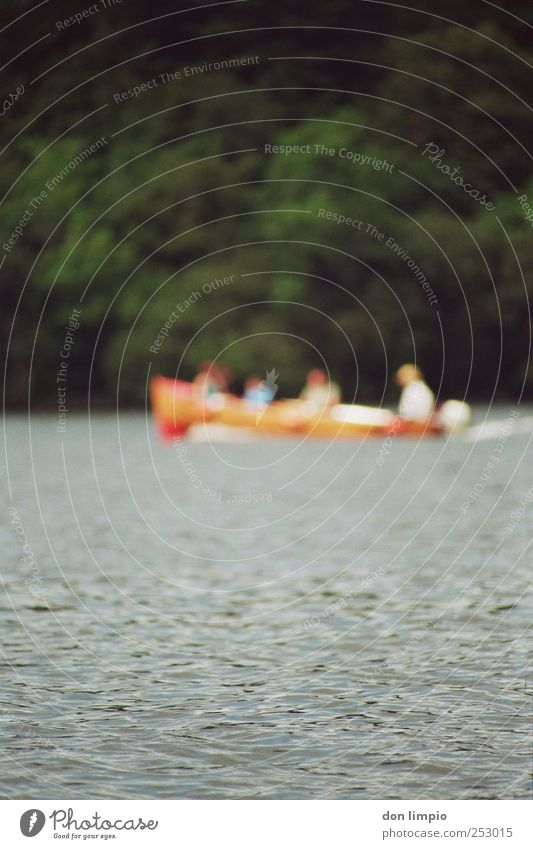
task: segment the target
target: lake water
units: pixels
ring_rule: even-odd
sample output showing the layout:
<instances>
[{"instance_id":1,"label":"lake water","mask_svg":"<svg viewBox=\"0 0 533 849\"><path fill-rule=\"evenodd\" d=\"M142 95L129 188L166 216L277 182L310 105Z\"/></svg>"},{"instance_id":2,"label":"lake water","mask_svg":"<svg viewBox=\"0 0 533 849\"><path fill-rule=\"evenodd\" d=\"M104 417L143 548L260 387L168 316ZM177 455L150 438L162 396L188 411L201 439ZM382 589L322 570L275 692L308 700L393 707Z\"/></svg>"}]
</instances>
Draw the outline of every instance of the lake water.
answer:
<instances>
[{"instance_id":1,"label":"lake water","mask_svg":"<svg viewBox=\"0 0 533 849\"><path fill-rule=\"evenodd\" d=\"M160 444L149 420L140 414L81 416L69 414L65 434L58 433L54 416L8 416L6 431L9 491L3 495L1 615L2 679L0 726L3 749L0 794L16 798L438 798L524 798L530 796L531 692L526 636L533 615L529 584L533 507L531 435L513 427L474 446L463 438L324 443L276 440L245 444ZM506 420L510 408L490 414Z\"/></svg>"}]
</instances>

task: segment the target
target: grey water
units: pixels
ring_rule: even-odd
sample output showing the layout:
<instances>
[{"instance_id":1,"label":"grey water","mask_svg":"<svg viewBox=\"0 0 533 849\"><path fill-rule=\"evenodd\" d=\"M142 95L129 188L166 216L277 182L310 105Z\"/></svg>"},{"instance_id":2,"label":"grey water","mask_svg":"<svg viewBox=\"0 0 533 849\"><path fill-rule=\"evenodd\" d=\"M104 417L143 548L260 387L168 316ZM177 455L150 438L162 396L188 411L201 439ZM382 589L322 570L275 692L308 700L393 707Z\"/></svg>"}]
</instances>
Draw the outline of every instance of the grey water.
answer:
<instances>
[{"instance_id":1,"label":"grey water","mask_svg":"<svg viewBox=\"0 0 533 849\"><path fill-rule=\"evenodd\" d=\"M140 414L70 415L61 434L54 415L9 416L6 423L1 542L1 593L0 794L5 798L60 799L115 798L394 799L525 798L530 796L532 674L528 662L533 487L531 434L512 430L473 445L461 437L330 442L273 439L242 444L204 443L163 444L156 438L150 419ZM510 410L497 410L489 415L506 419Z\"/></svg>"}]
</instances>

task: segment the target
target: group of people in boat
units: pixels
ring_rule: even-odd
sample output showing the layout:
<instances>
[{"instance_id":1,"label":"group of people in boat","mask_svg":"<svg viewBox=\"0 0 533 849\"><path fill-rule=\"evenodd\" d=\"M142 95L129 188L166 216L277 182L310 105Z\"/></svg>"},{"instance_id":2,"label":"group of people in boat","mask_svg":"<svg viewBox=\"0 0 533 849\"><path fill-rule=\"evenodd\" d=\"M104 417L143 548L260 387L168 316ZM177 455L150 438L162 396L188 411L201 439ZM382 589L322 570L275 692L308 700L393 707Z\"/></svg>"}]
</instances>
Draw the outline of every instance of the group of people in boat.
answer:
<instances>
[{"instance_id":1,"label":"group of people in boat","mask_svg":"<svg viewBox=\"0 0 533 849\"><path fill-rule=\"evenodd\" d=\"M435 404L435 396L425 381L422 373L416 365L408 363L401 366L396 373L396 381L401 390L399 402L399 414L404 420L419 423L424 423L430 420L434 412ZM216 407L223 404L225 396L229 393L232 380L232 371L225 365L220 363L204 362L193 381L193 390L200 404ZM330 379L327 373L323 369L315 368L308 373L305 384L300 393L299 398L306 406L310 415L319 415L341 402L341 391L339 385ZM271 403L276 395L275 372L270 372L265 380L254 374L245 380L242 402L250 408L263 407Z\"/></svg>"}]
</instances>

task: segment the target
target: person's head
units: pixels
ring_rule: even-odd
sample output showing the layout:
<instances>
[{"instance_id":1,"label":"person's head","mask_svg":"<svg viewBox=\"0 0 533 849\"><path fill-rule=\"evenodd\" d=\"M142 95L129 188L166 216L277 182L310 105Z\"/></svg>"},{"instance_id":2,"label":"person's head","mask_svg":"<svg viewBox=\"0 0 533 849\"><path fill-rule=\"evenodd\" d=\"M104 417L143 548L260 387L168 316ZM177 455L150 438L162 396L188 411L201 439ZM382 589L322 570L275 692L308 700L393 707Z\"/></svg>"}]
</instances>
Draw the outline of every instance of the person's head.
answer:
<instances>
[{"instance_id":1,"label":"person's head","mask_svg":"<svg viewBox=\"0 0 533 849\"><path fill-rule=\"evenodd\" d=\"M259 376L253 375L246 378L244 385L244 390L249 390L259 386L263 383Z\"/></svg>"},{"instance_id":2,"label":"person's head","mask_svg":"<svg viewBox=\"0 0 533 849\"><path fill-rule=\"evenodd\" d=\"M312 369L307 376L307 384L312 386L316 386L325 385L328 381L327 375L325 371L321 369Z\"/></svg>"},{"instance_id":3,"label":"person's head","mask_svg":"<svg viewBox=\"0 0 533 849\"><path fill-rule=\"evenodd\" d=\"M230 369L223 364L214 361L205 361L200 365L199 374L206 377L210 381L215 384L221 389L225 391L229 385L232 376Z\"/></svg>"},{"instance_id":4,"label":"person's head","mask_svg":"<svg viewBox=\"0 0 533 849\"><path fill-rule=\"evenodd\" d=\"M396 373L396 382L400 387L404 387L414 381L423 380L423 375L419 368L413 364L409 363L401 366Z\"/></svg>"}]
</instances>

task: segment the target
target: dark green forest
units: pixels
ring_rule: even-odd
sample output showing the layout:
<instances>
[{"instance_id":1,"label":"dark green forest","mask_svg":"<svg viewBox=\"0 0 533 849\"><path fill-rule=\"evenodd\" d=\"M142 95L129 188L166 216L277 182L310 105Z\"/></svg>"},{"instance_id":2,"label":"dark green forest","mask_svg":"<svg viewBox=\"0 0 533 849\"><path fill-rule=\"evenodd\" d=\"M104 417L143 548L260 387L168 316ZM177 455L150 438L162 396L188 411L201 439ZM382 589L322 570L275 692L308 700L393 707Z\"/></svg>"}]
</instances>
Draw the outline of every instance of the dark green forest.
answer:
<instances>
[{"instance_id":1,"label":"dark green forest","mask_svg":"<svg viewBox=\"0 0 533 849\"><path fill-rule=\"evenodd\" d=\"M69 405L143 406L151 373L190 378L202 360L218 358L233 368L237 390L247 374L275 368L283 394L297 393L308 368L325 364L348 398L369 402L396 395L391 372L405 361L416 360L439 396L481 400L531 397L529 296L533 288L533 183L531 87L533 16L529 3L439 0L407 6L364 0L198 3L124 1L24 3L4 0L0 12L3 41L1 144L1 336L6 361L4 398L8 408L52 408L56 404L58 371L66 361Z\"/></svg>"}]
</instances>

